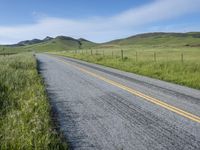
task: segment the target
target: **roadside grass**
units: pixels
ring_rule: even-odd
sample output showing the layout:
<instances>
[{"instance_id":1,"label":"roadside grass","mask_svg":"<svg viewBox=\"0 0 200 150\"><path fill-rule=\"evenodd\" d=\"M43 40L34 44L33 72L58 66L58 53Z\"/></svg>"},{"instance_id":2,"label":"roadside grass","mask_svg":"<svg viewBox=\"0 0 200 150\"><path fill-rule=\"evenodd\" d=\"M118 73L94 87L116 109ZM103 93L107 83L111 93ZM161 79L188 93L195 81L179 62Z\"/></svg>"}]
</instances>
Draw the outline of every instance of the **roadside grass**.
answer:
<instances>
[{"instance_id":1,"label":"roadside grass","mask_svg":"<svg viewBox=\"0 0 200 150\"><path fill-rule=\"evenodd\" d=\"M103 65L130 72L155 78L186 86L193 88L200 89L200 51L196 49L190 49L189 51L185 49L180 49L182 50L176 48L171 50L172 51L163 50L159 48L158 49L154 48L153 51L149 50L143 50L137 51L133 49L132 51L128 49L128 50L124 51L123 61L122 59L120 50L110 49L93 49L91 54L91 50L82 50L77 52L73 51L69 52L55 52L51 54L56 54L60 55L74 58L82 60L89 62ZM180 56L183 55L183 59L182 56Z\"/></svg>"},{"instance_id":2,"label":"roadside grass","mask_svg":"<svg viewBox=\"0 0 200 150\"><path fill-rule=\"evenodd\" d=\"M62 142L61 138L53 128L53 124L51 120L50 112L50 108L42 81L36 69L37 65L33 54L27 53L25 54L19 54L7 56L0 56L0 149L4 150L9 149L14 149L18 150L25 149L67 149L66 143Z\"/></svg>"}]
</instances>

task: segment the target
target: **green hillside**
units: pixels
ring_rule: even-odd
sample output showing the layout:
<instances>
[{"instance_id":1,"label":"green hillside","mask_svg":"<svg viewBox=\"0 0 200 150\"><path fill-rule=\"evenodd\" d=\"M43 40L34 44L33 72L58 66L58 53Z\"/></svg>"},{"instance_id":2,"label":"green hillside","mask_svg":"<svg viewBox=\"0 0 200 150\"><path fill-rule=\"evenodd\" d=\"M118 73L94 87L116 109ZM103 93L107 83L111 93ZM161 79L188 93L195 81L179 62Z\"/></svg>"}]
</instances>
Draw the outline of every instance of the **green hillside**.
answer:
<instances>
[{"instance_id":1,"label":"green hillside","mask_svg":"<svg viewBox=\"0 0 200 150\"><path fill-rule=\"evenodd\" d=\"M87 40L83 39L76 39L69 37L63 36L59 36L55 38L45 38L44 40L40 40L36 39L32 40L19 42L18 44L12 45L3 46L2 44L0 47L0 53L24 52L31 51L37 52L56 51L62 51L79 49L93 47L97 44Z\"/></svg>"},{"instance_id":2,"label":"green hillside","mask_svg":"<svg viewBox=\"0 0 200 150\"><path fill-rule=\"evenodd\" d=\"M105 43L98 44L81 38L82 39L76 39L69 37L63 36L59 36L55 38L47 37L46 38L42 40L36 39L19 42L18 44L6 46L0 46L0 53L8 53L23 52L32 51L36 52L59 51L64 51L80 49L101 49L110 50L121 49L121 48L129 50L138 50L136 51L145 50L155 50L153 49L165 50L170 48L171 50L176 49L199 49L200 47L200 32L180 33L165 33L160 32L156 33L149 33L141 34L122 39L120 39L112 41Z\"/></svg>"},{"instance_id":3,"label":"green hillside","mask_svg":"<svg viewBox=\"0 0 200 150\"><path fill-rule=\"evenodd\" d=\"M107 43L104 43L104 45L118 45L122 46L126 45L134 45L153 46L159 46L176 47L185 46L196 47L200 47L200 32L181 33L165 33L159 32L161 33L149 33L141 34L129 37L128 38L115 40Z\"/></svg>"}]
</instances>

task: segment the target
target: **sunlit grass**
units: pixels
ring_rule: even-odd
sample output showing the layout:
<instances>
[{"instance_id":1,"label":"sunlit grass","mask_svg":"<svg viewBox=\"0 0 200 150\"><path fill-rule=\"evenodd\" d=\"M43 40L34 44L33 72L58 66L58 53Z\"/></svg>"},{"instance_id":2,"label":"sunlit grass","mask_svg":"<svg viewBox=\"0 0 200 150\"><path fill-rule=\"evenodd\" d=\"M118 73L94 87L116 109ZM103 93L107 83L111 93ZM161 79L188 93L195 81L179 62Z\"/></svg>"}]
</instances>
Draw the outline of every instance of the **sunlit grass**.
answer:
<instances>
[{"instance_id":1,"label":"sunlit grass","mask_svg":"<svg viewBox=\"0 0 200 150\"><path fill-rule=\"evenodd\" d=\"M36 69L37 66L36 61L32 54L17 54L19 55L4 56L0 56L0 149L67 149L66 145L62 143L56 131L52 128L52 124L50 114L50 108L42 81Z\"/></svg>"}]
</instances>

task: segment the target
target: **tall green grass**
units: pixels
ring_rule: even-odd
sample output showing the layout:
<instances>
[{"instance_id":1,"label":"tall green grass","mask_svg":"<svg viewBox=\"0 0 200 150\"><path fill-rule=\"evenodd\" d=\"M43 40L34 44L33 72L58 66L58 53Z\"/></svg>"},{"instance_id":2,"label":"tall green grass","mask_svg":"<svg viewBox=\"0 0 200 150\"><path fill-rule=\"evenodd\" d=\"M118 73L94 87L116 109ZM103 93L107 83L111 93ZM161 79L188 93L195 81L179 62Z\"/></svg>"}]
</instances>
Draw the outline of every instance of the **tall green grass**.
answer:
<instances>
[{"instance_id":1,"label":"tall green grass","mask_svg":"<svg viewBox=\"0 0 200 150\"><path fill-rule=\"evenodd\" d=\"M74 58L79 59L90 62L107 66L126 71L155 78L163 80L182 85L198 89L200 89L200 53L198 52L193 51L186 53L185 57L182 62L181 59L181 51L177 52L173 52L172 54L169 52L162 52L162 57L158 56L157 57L156 62L154 59L153 52L141 52L140 50L140 56L138 56L138 60L135 59L133 55L130 55L133 53L126 53L123 60L122 59L119 52L118 55L111 56L113 55L109 54L109 55L104 52L104 56L100 50L98 55L95 54L91 55L91 53L81 52L77 53L73 52L74 53L64 52L57 52L53 53L56 54ZM166 56L169 55L169 57Z\"/></svg>"},{"instance_id":2,"label":"tall green grass","mask_svg":"<svg viewBox=\"0 0 200 150\"><path fill-rule=\"evenodd\" d=\"M0 56L0 149L39 149L67 149L66 144L62 142L60 138L54 129L53 130L50 114L50 107L45 93L45 89L42 83L42 81L36 69L37 66L36 61L32 54L16 54L18 55L4 56Z\"/></svg>"}]
</instances>

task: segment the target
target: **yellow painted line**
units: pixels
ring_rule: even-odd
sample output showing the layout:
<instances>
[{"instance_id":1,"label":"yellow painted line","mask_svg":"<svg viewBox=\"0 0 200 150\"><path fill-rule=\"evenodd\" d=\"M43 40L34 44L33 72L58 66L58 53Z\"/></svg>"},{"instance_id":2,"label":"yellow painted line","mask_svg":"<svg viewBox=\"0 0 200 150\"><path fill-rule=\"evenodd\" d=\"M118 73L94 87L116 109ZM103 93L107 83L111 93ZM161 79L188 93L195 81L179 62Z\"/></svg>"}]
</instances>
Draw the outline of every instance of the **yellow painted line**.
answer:
<instances>
[{"instance_id":1,"label":"yellow painted line","mask_svg":"<svg viewBox=\"0 0 200 150\"><path fill-rule=\"evenodd\" d=\"M111 80L99 75L85 69L75 65L72 65L70 62L70 65L71 65L79 70L92 76L104 81L108 83L124 90L131 93L132 94L142 98L145 99L145 100L162 107L166 109L176 113L189 119L196 122L200 123L200 117L185 111L176 107L166 103L160 100L149 96L131 88L114 81ZM66 64L69 64L65 61L61 59L57 58L56 59Z\"/></svg>"}]
</instances>

